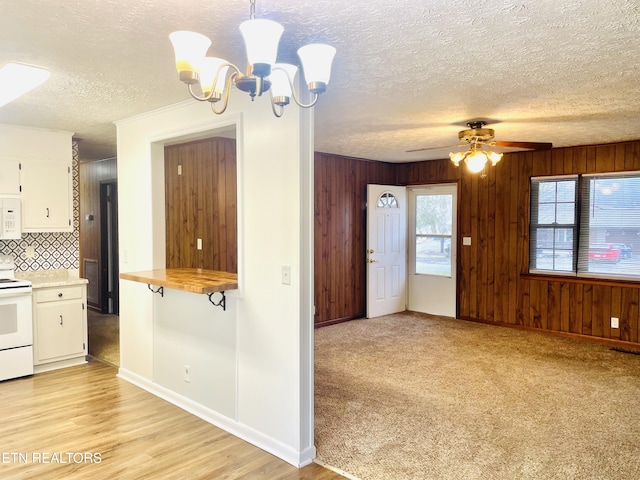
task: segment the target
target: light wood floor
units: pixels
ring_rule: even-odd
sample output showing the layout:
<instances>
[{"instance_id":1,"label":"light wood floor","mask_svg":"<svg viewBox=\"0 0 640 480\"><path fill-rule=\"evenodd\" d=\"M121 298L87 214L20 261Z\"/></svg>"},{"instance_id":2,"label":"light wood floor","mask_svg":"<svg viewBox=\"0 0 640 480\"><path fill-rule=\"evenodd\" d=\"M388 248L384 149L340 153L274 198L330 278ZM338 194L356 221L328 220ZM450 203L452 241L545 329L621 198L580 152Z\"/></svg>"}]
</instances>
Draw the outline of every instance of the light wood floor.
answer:
<instances>
[{"instance_id":1,"label":"light wood floor","mask_svg":"<svg viewBox=\"0 0 640 480\"><path fill-rule=\"evenodd\" d=\"M316 464L298 469L202 420L116 377L116 369L103 363L93 361L86 365L0 382L0 479L124 479L230 479L333 480L345 478Z\"/></svg>"}]
</instances>

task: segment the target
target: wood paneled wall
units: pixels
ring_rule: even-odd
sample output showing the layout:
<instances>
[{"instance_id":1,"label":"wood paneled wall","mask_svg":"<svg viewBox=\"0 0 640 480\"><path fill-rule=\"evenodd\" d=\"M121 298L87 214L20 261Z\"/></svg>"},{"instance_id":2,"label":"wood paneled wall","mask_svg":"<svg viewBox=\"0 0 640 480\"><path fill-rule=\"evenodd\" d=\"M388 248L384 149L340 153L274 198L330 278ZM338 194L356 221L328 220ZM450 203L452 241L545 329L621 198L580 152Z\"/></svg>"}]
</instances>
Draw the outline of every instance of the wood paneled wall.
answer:
<instances>
[{"instance_id":1,"label":"wood paneled wall","mask_svg":"<svg viewBox=\"0 0 640 480\"><path fill-rule=\"evenodd\" d=\"M94 265L98 280L90 279L88 290L96 294L90 296L91 300L97 297L97 301L88 301L89 305L96 308L101 308L103 303L100 273L102 269L101 254L101 231L100 186L101 182L117 180L117 162L115 158L111 158L99 161L79 163L79 208L80 234L79 238L80 258L80 273L84 278L86 274L84 270L85 260ZM92 220L87 219L87 215L94 215Z\"/></svg>"},{"instance_id":2,"label":"wood paneled wall","mask_svg":"<svg viewBox=\"0 0 640 480\"><path fill-rule=\"evenodd\" d=\"M448 159L404 164L382 164L392 183L403 185L418 185L431 183L460 182L458 246L458 318L639 343L640 307L640 282L620 282L580 278L529 275L529 200L531 176L599 173L625 171L640 171L640 141L618 144L554 149L550 151L528 152L505 154L504 159L494 168L488 168L486 178L454 167ZM319 323L330 323L343 317L345 312L364 316L365 270L364 257L356 258L357 252L364 252L364 207L357 218L344 209L350 205L349 194L337 194L349 187L339 178L351 176L353 159L331 157L331 162L316 155L316 174L324 177L315 183L328 190L316 194L316 267L327 270L319 277L316 271L316 305ZM319 222L318 201L333 202L320 207L332 215L324 215L325 224ZM610 316L620 317L620 329L610 329ZM462 236L471 236L472 246L462 246ZM324 242L319 253L318 230L322 231ZM350 248L347 238L358 238ZM383 183L385 179L376 179L370 183ZM363 187L357 184L354 191L363 191ZM340 254L341 249L352 251ZM330 251L335 259L326 256Z\"/></svg>"},{"instance_id":3,"label":"wood paneled wall","mask_svg":"<svg viewBox=\"0 0 640 480\"><path fill-rule=\"evenodd\" d=\"M182 267L199 268L237 273L237 206L236 140L216 137L182 144L165 147L165 191L166 213L166 268L177 268ZM197 249L197 238L202 239L202 250Z\"/></svg>"},{"instance_id":4,"label":"wood paneled wall","mask_svg":"<svg viewBox=\"0 0 640 480\"><path fill-rule=\"evenodd\" d=\"M315 299L316 312L314 320L316 325L328 324L361 317L365 315L366 301L366 271L365 266L366 252L366 185L371 183L376 184L396 184L397 165L316 153L314 181L315 197L314 269Z\"/></svg>"},{"instance_id":5,"label":"wood paneled wall","mask_svg":"<svg viewBox=\"0 0 640 480\"><path fill-rule=\"evenodd\" d=\"M454 167L444 167L451 162L444 160L403 165L404 171L400 179L405 184L436 183L459 179L461 187L459 221L459 237L468 236L472 238L472 246L459 245L458 286L459 294L458 317L468 319L638 343L640 283L528 274L529 256L529 212L530 178L534 176L601 173L640 170L640 141L611 145L565 148L547 151L507 154L497 167L488 169L485 178ZM620 317L620 329L611 329L610 316Z\"/></svg>"}]
</instances>

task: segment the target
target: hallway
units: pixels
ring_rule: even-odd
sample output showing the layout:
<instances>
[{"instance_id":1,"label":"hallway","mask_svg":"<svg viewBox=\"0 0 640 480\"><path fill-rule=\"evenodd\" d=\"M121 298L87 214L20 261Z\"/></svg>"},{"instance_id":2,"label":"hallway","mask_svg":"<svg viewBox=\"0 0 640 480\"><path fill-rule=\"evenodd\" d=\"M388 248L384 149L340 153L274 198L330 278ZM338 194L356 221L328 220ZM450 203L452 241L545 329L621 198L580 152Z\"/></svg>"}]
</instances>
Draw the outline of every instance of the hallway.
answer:
<instances>
[{"instance_id":1,"label":"hallway","mask_svg":"<svg viewBox=\"0 0 640 480\"><path fill-rule=\"evenodd\" d=\"M119 316L111 314L103 314L89 310L87 316L89 354L96 359L107 363L118 368L120 363L119 342Z\"/></svg>"}]
</instances>

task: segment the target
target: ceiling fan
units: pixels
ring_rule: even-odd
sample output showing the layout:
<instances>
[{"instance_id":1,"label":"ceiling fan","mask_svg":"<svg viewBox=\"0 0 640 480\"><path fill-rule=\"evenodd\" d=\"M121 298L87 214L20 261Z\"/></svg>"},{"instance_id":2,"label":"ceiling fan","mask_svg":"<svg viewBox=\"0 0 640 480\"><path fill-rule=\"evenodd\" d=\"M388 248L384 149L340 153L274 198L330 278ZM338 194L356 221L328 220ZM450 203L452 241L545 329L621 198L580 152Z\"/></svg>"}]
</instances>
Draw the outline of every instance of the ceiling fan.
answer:
<instances>
[{"instance_id":1,"label":"ceiling fan","mask_svg":"<svg viewBox=\"0 0 640 480\"><path fill-rule=\"evenodd\" d=\"M488 128L484 128L487 123L482 120L475 120L465 123L469 128L458 132L458 136L461 141L465 141L469 145L482 145L504 147L531 150L544 150L552 148L552 143L542 142L501 141L494 141L495 133L494 129ZM452 145L436 147L419 148L405 151L408 153L413 152L452 148L460 146L465 146L465 144L460 145Z\"/></svg>"},{"instance_id":2,"label":"ceiling fan","mask_svg":"<svg viewBox=\"0 0 640 480\"><path fill-rule=\"evenodd\" d=\"M502 158L503 154L481 149L483 145L514 148L529 150L543 150L552 148L552 144L544 142L525 142L503 141L494 141L495 131L489 128L484 128L487 122L480 120L476 120L467 122L468 129L463 130L458 133L459 140L466 142L461 145L469 147L464 151L452 152L448 155L455 166L459 166L460 162L464 161L470 171L476 173L482 171L489 160L494 167ZM412 152L450 148L460 146L459 145L454 146L432 147L410 150L406 152Z\"/></svg>"}]
</instances>

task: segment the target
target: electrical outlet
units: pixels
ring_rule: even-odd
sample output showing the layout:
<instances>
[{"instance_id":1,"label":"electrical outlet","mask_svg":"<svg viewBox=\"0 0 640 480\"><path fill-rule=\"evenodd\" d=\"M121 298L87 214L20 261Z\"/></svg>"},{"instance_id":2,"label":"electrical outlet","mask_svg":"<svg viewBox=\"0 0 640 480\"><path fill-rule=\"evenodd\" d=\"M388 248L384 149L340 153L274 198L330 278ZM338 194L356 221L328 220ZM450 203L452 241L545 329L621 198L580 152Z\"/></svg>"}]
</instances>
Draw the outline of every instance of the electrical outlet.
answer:
<instances>
[{"instance_id":1,"label":"electrical outlet","mask_svg":"<svg viewBox=\"0 0 640 480\"><path fill-rule=\"evenodd\" d=\"M611 328L619 328L619 318L617 317L611 317Z\"/></svg>"},{"instance_id":2,"label":"electrical outlet","mask_svg":"<svg viewBox=\"0 0 640 480\"><path fill-rule=\"evenodd\" d=\"M35 256L35 247L33 246L26 246L25 249L25 254L26 258L33 259Z\"/></svg>"},{"instance_id":3,"label":"electrical outlet","mask_svg":"<svg viewBox=\"0 0 640 480\"><path fill-rule=\"evenodd\" d=\"M184 365L184 381L188 383L190 383L190 369L189 365Z\"/></svg>"},{"instance_id":4,"label":"electrical outlet","mask_svg":"<svg viewBox=\"0 0 640 480\"><path fill-rule=\"evenodd\" d=\"M201 238L197 238L197 250L202 250L203 246L202 248L202 240Z\"/></svg>"}]
</instances>

